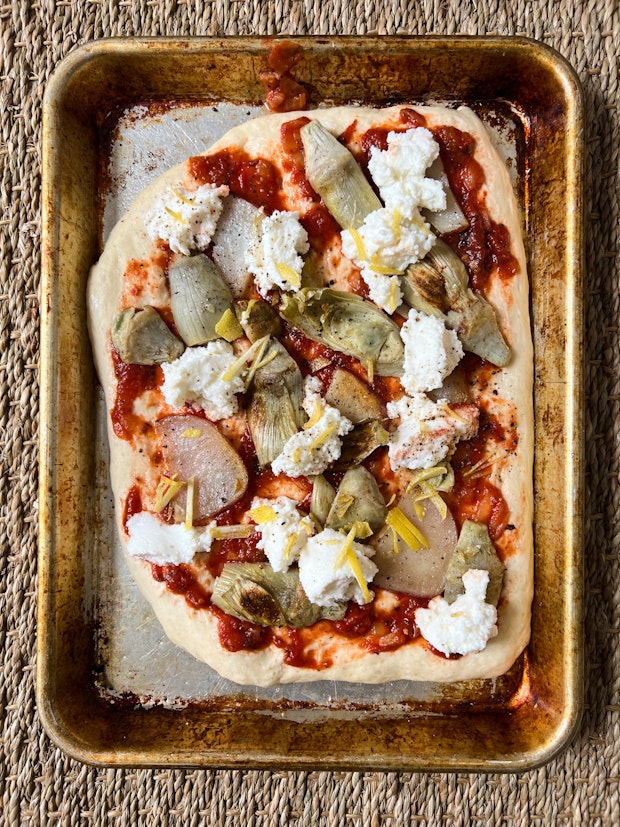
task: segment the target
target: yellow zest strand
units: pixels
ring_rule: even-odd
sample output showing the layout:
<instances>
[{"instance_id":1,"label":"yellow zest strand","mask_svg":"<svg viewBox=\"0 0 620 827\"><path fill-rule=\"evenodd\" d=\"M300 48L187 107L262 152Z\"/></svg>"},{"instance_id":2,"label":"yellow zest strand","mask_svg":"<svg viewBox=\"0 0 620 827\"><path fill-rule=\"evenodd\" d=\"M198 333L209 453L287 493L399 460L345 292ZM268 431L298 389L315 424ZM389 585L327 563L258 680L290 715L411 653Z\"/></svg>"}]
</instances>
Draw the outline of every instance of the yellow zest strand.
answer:
<instances>
[{"instance_id":1,"label":"yellow zest strand","mask_svg":"<svg viewBox=\"0 0 620 827\"><path fill-rule=\"evenodd\" d=\"M181 435L182 438L187 438L194 439L199 438L202 434L201 430L197 428L186 428Z\"/></svg>"},{"instance_id":2,"label":"yellow zest strand","mask_svg":"<svg viewBox=\"0 0 620 827\"><path fill-rule=\"evenodd\" d=\"M362 592L365 603L369 603L371 599L370 593L367 585L362 573L359 561L353 549L350 548L347 557L347 561L355 577Z\"/></svg>"},{"instance_id":3,"label":"yellow zest strand","mask_svg":"<svg viewBox=\"0 0 620 827\"><path fill-rule=\"evenodd\" d=\"M366 521L355 521L352 527L355 531L355 535L356 539L365 539L371 536L373 532L368 522Z\"/></svg>"},{"instance_id":4,"label":"yellow zest strand","mask_svg":"<svg viewBox=\"0 0 620 827\"><path fill-rule=\"evenodd\" d=\"M269 338L269 335L257 340L242 354L231 365L222 375L222 381L229 382L244 369L248 360L252 359L262 347L264 347Z\"/></svg>"},{"instance_id":5,"label":"yellow zest strand","mask_svg":"<svg viewBox=\"0 0 620 827\"><path fill-rule=\"evenodd\" d=\"M253 358L248 371L245 384L245 388L247 392L257 370L265 364L268 364L269 361L277 355L277 351L274 350L271 357L263 362L263 356L269 341L269 337L263 337L263 339L257 341L262 341L262 344Z\"/></svg>"},{"instance_id":6,"label":"yellow zest strand","mask_svg":"<svg viewBox=\"0 0 620 827\"><path fill-rule=\"evenodd\" d=\"M471 425L470 421L461 416L446 402L444 402L444 407L447 413L462 423L466 425Z\"/></svg>"},{"instance_id":7,"label":"yellow zest strand","mask_svg":"<svg viewBox=\"0 0 620 827\"><path fill-rule=\"evenodd\" d=\"M390 313L393 313L398 305L397 286L396 281L392 280L390 284L389 293L389 301L388 308Z\"/></svg>"},{"instance_id":8,"label":"yellow zest strand","mask_svg":"<svg viewBox=\"0 0 620 827\"><path fill-rule=\"evenodd\" d=\"M334 569L335 571L341 568L347 560L348 552L352 549L352 545L355 539L355 526L348 533L334 564Z\"/></svg>"},{"instance_id":9,"label":"yellow zest strand","mask_svg":"<svg viewBox=\"0 0 620 827\"><path fill-rule=\"evenodd\" d=\"M187 487L186 515L185 520L185 527L188 531L193 527L194 509L195 482L195 478L193 477L188 480Z\"/></svg>"},{"instance_id":10,"label":"yellow zest strand","mask_svg":"<svg viewBox=\"0 0 620 827\"><path fill-rule=\"evenodd\" d=\"M388 512L386 521L411 549L415 551L423 547L428 549L429 545L428 542L422 533L406 516L399 507L395 507Z\"/></svg>"},{"instance_id":11,"label":"yellow zest strand","mask_svg":"<svg viewBox=\"0 0 620 827\"><path fill-rule=\"evenodd\" d=\"M304 430L308 430L316 424L317 424L323 415L324 409L322 405L318 401L314 407L312 414L309 420L302 426Z\"/></svg>"},{"instance_id":12,"label":"yellow zest strand","mask_svg":"<svg viewBox=\"0 0 620 827\"><path fill-rule=\"evenodd\" d=\"M335 422L330 425L313 441L309 447L309 451L314 450L324 444L331 435L336 429L339 423Z\"/></svg>"},{"instance_id":13,"label":"yellow zest strand","mask_svg":"<svg viewBox=\"0 0 620 827\"><path fill-rule=\"evenodd\" d=\"M499 457L497 456L493 456L488 458L483 458L476 463L470 468L463 472L463 477L468 477L485 471L498 461Z\"/></svg>"},{"instance_id":14,"label":"yellow zest strand","mask_svg":"<svg viewBox=\"0 0 620 827\"><path fill-rule=\"evenodd\" d=\"M175 197L185 204L190 205L194 205L195 203L194 198L190 199L183 195L175 189L173 187L172 191Z\"/></svg>"},{"instance_id":15,"label":"yellow zest strand","mask_svg":"<svg viewBox=\"0 0 620 827\"><path fill-rule=\"evenodd\" d=\"M233 524L235 525L216 526L210 529L210 532L213 538L217 540L230 539L243 539L248 537L252 534L254 530L252 526L244 524Z\"/></svg>"},{"instance_id":16,"label":"yellow zest strand","mask_svg":"<svg viewBox=\"0 0 620 827\"><path fill-rule=\"evenodd\" d=\"M293 532L289 538L283 552L284 559L287 560L289 559L291 552L296 543L298 539L299 533Z\"/></svg>"},{"instance_id":17,"label":"yellow zest strand","mask_svg":"<svg viewBox=\"0 0 620 827\"><path fill-rule=\"evenodd\" d=\"M362 261L366 261L366 253L362 237L361 236L357 229L351 227L348 230L355 244L357 250L358 256L358 260Z\"/></svg>"},{"instance_id":18,"label":"yellow zest strand","mask_svg":"<svg viewBox=\"0 0 620 827\"><path fill-rule=\"evenodd\" d=\"M401 213L399 209L395 208L392 214L392 228L393 234L395 238L395 243L399 243L401 239Z\"/></svg>"},{"instance_id":19,"label":"yellow zest strand","mask_svg":"<svg viewBox=\"0 0 620 827\"><path fill-rule=\"evenodd\" d=\"M158 513L164 509L186 484L184 481L176 481L176 473L174 477L170 478L164 476L158 485L156 491L155 511Z\"/></svg>"},{"instance_id":20,"label":"yellow zest strand","mask_svg":"<svg viewBox=\"0 0 620 827\"><path fill-rule=\"evenodd\" d=\"M230 308L227 308L215 326L215 332L229 343L239 338L243 335L243 330L234 313Z\"/></svg>"},{"instance_id":21,"label":"yellow zest strand","mask_svg":"<svg viewBox=\"0 0 620 827\"><path fill-rule=\"evenodd\" d=\"M369 268L372 272L383 275L389 275L400 276L404 274L404 271L396 268L384 266L377 264L372 264Z\"/></svg>"},{"instance_id":22,"label":"yellow zest strand","mask_svg":"<svg viewBox=\"0 0 620 827\"><path fill-rule=\"evenodd\" d=\"M423 504L419 499L414 502L414 507L417 518L421 521L425 518L426 510Z\"/></svg>"},{"instance_id":23,"label":"yellow zest strand","mask_svg":"<svg viewBox=\"0 0 620 827\"><path fill-rule=\"evenodd\" d=\"M183 223L183 218L181 214L180 213L173 210L167 206L164 207L164 208L167 214L171 216L174 220L180 223Z\"/></svg>"},{"instance_id":24,"label":"yellow zest strand","mask_svg":"<svg viewBox=\"0 0 620 827\"><path fill-rule=\"evenodd\" d=\"M253 509L248 512L251 519L259 525L274 521L276 519L277 515L274 509L270 506L262 505Z\"/></svg>"},{"instance_id":25,"label":"yellow zest strand","mask_svg":"<svg viewBox=\"0 0 620 827\"><path fill-rule=\"evenodd\" d=\"M393 547L393 554L396 555L399 553L398 536L395 530L391 525L390 528L392 533Z\"/></svg>"},{"instance_id":26,"label":"yellow zest strand","mask_svg":"<svg viewBox=\"0 0 620 827\"><path fill-rule=\"evenodd\" d=\"M275 262L275 266L278 273L284 282L294 287L300 287L301 283L300 275L290 266L282 262Z\"/></svg>"},{"instance_id":27,"label":"yellow zest strand","mask_svg":"<svg viewBox=\"0 0 620 827\"><path fill-rule=\"evenodd\" d=\"M367 373L368 381L371 385L374 380L374 360L368 360L365 364L366 369Z\"/></svg>"}]
</instances>

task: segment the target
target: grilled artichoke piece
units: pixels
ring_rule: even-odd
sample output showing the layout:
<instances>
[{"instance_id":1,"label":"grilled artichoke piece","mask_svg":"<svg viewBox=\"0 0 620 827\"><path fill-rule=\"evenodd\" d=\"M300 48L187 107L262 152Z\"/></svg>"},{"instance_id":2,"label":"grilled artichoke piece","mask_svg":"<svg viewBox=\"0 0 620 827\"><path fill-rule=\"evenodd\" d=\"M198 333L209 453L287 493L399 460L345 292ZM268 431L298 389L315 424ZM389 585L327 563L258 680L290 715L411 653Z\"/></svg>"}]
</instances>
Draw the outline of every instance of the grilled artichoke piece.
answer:
<instances>
[{"instance_id":1,"label":"grilled artichoke piece","mask_svg":"<svg viewBox=\"0 0 620 827\"><path fill-rule=\"evenodd\" d=\"M384 525L387 514L387 510L384 499L372 474L362 466L348 470L343 477L331 507L325 523L326 528L350 530L354 523L368 523L373 533L377 531Z\"/></svg>"},{"instance_id":2,"label":"grilled artichoke piece","mask_svg":"<svg viewBox=\"0 0 620 827\"><path fill-rule=\"evenodd\" d=\"M287 626L298 628L312 625L322 618L341 619L346 611L346 604L328 608L321 607L311 603L301 586L297 569L291 568L284 572L275 572L268 563L226 563L215 582L211 601L225 612L243 620L265 626Z\"/></svg>"},{"instance_id":3,"label":"grilled artichoke piece","mask_svg":"<svg viewBox=\"0 0 620 827\"><path fill-rule=\"evenodd\" d=\"M420 311L444 318L448 327L455 330L465 349L476 354L500 367L507 365L510 359L510 350L501 333L493 307L482 297L473 293L469 286L468 274L464 264L446 243L438 239L423 261L409 266L402 281L403 296L407 304Z\"/></svg>"},{"instance_id":4,"label":"grilled artichoke piece","mask_svg":"<svg viewBox=\"0 0 620 827\"><path fill-rule=\"evenodd\" d=\"M380 401L364 381L345 369L338 368L334 371L332 380L325 394L325 400L331 405L337 408L343 416L347 417L353 424L357 424L382 417L383 413Z\"/></svg>"},{"instance_id":5,"label":"grilled artichoke piece","mask_svg":"<svg viewBox=\"0 0 620 827\"><path fill-rule=\"evenodd\" d=\"M267 335L278 336L281 330L281 322L278 316L269 303L260 299L253 299L249 301L238 301L235 305L235 311L240 324L248 339L253 343Z\"/></svg>"},{"instance_id":6,"label":"grilled artichoke piece","mask_svg":"<svg viewBox=\"0 0 620 827\"><path fill-rule=\"evenodd\" d=\"M400 376L403 372L404 349L398 326L375 305L354 294L326 288L317 290L309 289L284 296L280 311L281 315L310 338L335 350L358 358L363 365L372 364L375 373L386 376Z\"/></svg>"},{"instance_id":7,"label":"grilled artichoke piece","mask_svg":"<svg viewBox=\"0 0 620 827\"><path fill-rule=\"evenodd\" d=\"M358 465L379 447L387 445L389 438L389 434L379 420L373 420L358 425L342 437L342 444L340 457L334 465L335 469L351 468L353 466Z\"/></svg>"},{"instance_id":8,"label":"grilled artichoke piece","mask_svg":"<svg viewBox=\"0 0 620 827\"><path fill-rule=\"evenodd\" d=\"M141 310L130 308L123 311L114 318L111 331L112 341L123 362L130 364L152 365L175 360L181 356L185 349L185 345L172 333L157 311L150 305Z\"/></svg>"},{"instance_id":9,"label":"grilled artichoke piece","mask_svg":"<svg viewBox=\"0 0 620 827\"><path fill-rule=\"evenodd\" d=\"M312 478L313 486L310 508L310 512L318 521L323 526L324 526L332 504L336 494L334 487L327 481L323 475L316 475Z\"/></svg>"},{"instance_id":10,"label":"grilled artichoke piece","mask_svg":"<svg viewBox=\"0 0 620 827\"><path fill-rule=\"evenodd\" d=\"M425 173L427 177L441 181L446 195L446 208L439 211L433 211L423 208L422 213L432 226L436 234L444 234L457 231L462 231L468 227L469 223L456 200L454 194L450 188L446 172L440 157L437 157Z\"/></svg>"},{"instance_id":11,"label":"grilled artichoke piece","mask_svg":"<svg viewBox=\"0 0 620 827\"><path fill-rule=\"evenodd\" d=\"M299 130L304 149L306 176L315 190L322 198L334 219L345 229L360 227L368 214L381 208L382 204L370 185L352 154L318 121L313 120Z\"/></svg>"},{"instance_id":12,"label":"grilled artichoke piece","mask_svg":"<svg viewBox=\"0 0 620 827\"><path fill-rule=\"evenodd\" d=\"M301 373L297 365L277 339L271 339L262 359L263 365L256 370L253 378L247 415L249 428L253 439L260 465L265 466L272 462L281 452L288 439L298 431L307 418L302 408L303 392L303 381Z\"/></svg>"},{"instance_id":13,"label":"grilled artichoke piece","mask_svg":"<svg viewBox=\"0 0 620 827\"><path fill-rule=\"evenodd\" d=\"M204 253L192 257L176 256L169 268L168 274L171 297L171 308L175 323L181 337L188 346L203 344L219 337L215 328L227 309L232 310L232 295L214 263Z\"/></svg>"},{"instance_id":14,"label":"grilled artichoke piece","mask_svg":"<svg viewBox=\"0 0 620 827\"><path fill-rule=\"evenodd\" d=\"M467 520L463 524L455 550L449 562L446 574L446 583L444 595L446 602L451 603L465 591L462 580L463 575L470 569L483 569L489 572L489 580L485 601L496 606L501 593L504 573L504 566L498 555L492 542L486 525Z\"/></svg>"}]
</instances>

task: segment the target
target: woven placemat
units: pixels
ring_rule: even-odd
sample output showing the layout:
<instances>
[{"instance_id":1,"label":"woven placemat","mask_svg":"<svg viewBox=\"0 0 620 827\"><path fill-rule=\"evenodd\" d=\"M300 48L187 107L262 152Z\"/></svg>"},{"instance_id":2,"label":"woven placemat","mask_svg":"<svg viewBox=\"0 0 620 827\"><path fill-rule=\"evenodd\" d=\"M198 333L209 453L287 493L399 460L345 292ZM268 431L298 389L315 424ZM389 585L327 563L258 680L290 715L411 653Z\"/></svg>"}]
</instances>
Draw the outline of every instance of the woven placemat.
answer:
<instances>
[{"instance_id":1,"label":"woven placemat","mask_svg":"<svg viewBox=\"0 0 620 827\"><path fill-rule=\"evenodd\" d=\"M619 458L620 454L619 381L619 173L618 54L620 50L619 0L408 0L401 2L374 0L207 0L203 3L178 0L80 0L15 0L0 7L0 180L2 211L0 218L0 439L3 451L0 484L0 521L3 541L0 574L0 641L3 651L0 681L2 732L0 759L0 824L15 825L287 825L397 827L401 825L472 825L620 824L620 683ZM586 218L587 222L586 329L587 392L586 597L586 707L582 727L568 751L545 767L522 775L202 771L97 770L74 763L52 745L43 732L34 706L38 377L38 291L40 266L40 145L41 103L45 83L54 66L77 45L103 36L280 34L491 34L531 36L559 50L574 66L585 88L587 140Z\"/></svg>"}]
</instances>

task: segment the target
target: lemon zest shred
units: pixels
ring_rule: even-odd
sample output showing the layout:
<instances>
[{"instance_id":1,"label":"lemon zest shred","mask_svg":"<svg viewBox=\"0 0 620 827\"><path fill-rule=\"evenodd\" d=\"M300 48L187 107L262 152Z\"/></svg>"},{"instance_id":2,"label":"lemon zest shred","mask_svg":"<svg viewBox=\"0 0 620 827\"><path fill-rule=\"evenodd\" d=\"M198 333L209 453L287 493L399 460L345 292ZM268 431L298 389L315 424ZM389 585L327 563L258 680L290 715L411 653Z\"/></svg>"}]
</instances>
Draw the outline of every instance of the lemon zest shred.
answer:
<instances>
[{"instance_id":1,"label":"lemon zest shred","mask_svg":"<svg viewBox=\"0 0 620 827\"><path fill-rule=\"evenodd\" d=\"M392 216L392 229L397 245L401 239L401 213L398 208L394 208Z\"/></svg>"},{"instance_id":2,"label":"lemon zest shred","mask_svg":"<svg viewBox=\"0 0 620 827\"><path fill-rule=\"evenodd\" d=\"M371 264L369 269L373 272L382 275L390 275L399 276L404 274L404 271L396 268L392 267L383 266L378 264Z\"/></svg>"},{"instance_id":3,"label":"lemon zest shred","mask_svg":"<svg viewBox=\"0 0 620 827\"><path fill-rule=\"evenodd\" d=\"M299 537L298 532L293 532L290 536L287 542L283 552L284 559L288 560L291 552L293 548Z\"/></svg>"},{"instance_id":4,"label":"lemon zest shred","mask_svg":"<svg viewBox=\"0 0 620 827\"><path fill-rule=\"evenodd\" d=\"M361 539L365 539L371 536L373 532L368 522L366 521L354 521L352 528L355 529L355 537Z\"/></svg>"},{"instance_id":5,"label":"lemon zest shred","mask_svg":"<svg viewBox=\"0 0 620 827\"><path fill-rule=\"evenodd\" d=\"M299 287L301 284L301 279L299 274L290 266L282 262L275 262L275 266L278 273L284 282L294 287Z\"/></svg>"},{"instance_id":6,"label":"lemon zest shred","mask_svg":"<svg viewBox=\"0 0 620 827\"><path fill-rule=\"evenodd\" d=\"M415 551L421 548L429 548L428 542L422 533L398 507L393 507L388 513L386 523L393 528L408 546Z\"/></svg>"},{"instance_id":7,"label":"lemon zest shred","mask_svg":"<svg viewBox=\"0 0 620 827\"><path fill-rule=\"evenodd\" d=\"M395 280L390 281L389 294L389 299L388 308L390 313L393 313L398 305L397 288L397 284Z\"/></svg>"},{"instance_id":8,"label":"lemon zest shred","mask_svg":"<svg viewBox=\"0 0 620 827\"><path fill-rule=\"evenodd\" d=\"M301 446L299 446L294 450L293 455L293 459L295 463L299 463L301 456L302 450Z\"/></svg>"},{"instance_id":9,"label":"lemon zest shred","mask_svg":"<svg viewBox=\"0 0 620 827\"><path fill-rule=\"evenodd\" d=\"M155 511L158 513L164 509L186 484L184 481L180 481L175 478L179 475L175 474L172 478L164 476L157 486L156 493Z\"/></svg>"},{"instance_id":10,"label":"lemon zest shred","mask_svg":"<svg viewBox=\"0 0 620 827\"><path fill-rule=\"evenodd\" d=\"M216 526L210 529L213 539L243 539L248 537L255 531L251 525L243 524L231 524L233 525Z\"/></svg>"},{"instance_id":11,"label":"lemon zest shred","mask_svg":"<svg viewBox=\"0 0 620 827\"><path fill-rule=\"evenodd\" d=\"M324 444L329 438L336 429L339 423L335 422L326 427L313 441L310 445L308 450L312 451Z\"/></svg>"},{"instance_id":12,"label":"lemon zest shred","mask_svg":"<svg viewBox=\"0 0 620 827\"><path fill-rule=\"evenodd\" d=\"M397 555L400 551L398 543L398 535L393 526L389 527L392 533L393 547L393 555Z\"/></svg>"},{"instance_id":13,"label":"lemon zest shred","mask_svg":"<svg viewBox=\"0 0 620 827\"><path fill-rule=\"evenodd\" d=\"M259 525L271 522L277 518L277 515L275 511L271 506L261 505L253 509L248 512L251 519Z\"/></svg>"},{"instance_id":14,"label":"lemon zest shred","mask_svg":"<svg viewBox=\"0 0 620 827\"><path fill-rule=\"evenodd\" d=\"M468 477L486 470L499 460L499 456L495 455L488 458L484 457L477 462L470 468L463 472L463 477Z\"/></svg>"},{"instance_id":15,"label":"lemon zest shred","mask_svg":"<svg viewBox=\"0 0 620 827\"><path fill-rule=\"evenodd\" d=\"M324 413L324 408L318 401L314 407L311 416L307 422L302 426L303 430L308 430L316 424L320 420Z\"/></svg>"},{"instance_id":16,"label":"lemon zest shred","mask_svg":"<svg viewBox=\"0 0 620 827\"><path fill-rule=\"evenodd\" d=\"M186 512L184 525L187 531L193 527L194 511L195 479L196 478L191 477L187 483L187 489Z\"/></svg>"},{"instance_id":17,"label":"lemon zest shred","mask_svg":"<svg viewBox=\"0 0 620 827\"><path fill-rule=\"evenodd\" d=\"M221 376L223 382L229 382L239 374L244 368L249 359L253 358L262 347L264 347L269 338L269 335L257 340L234 361L227 370Z\"/></svg>"},{"instance_id":18,"label":"lemon zest shred","mask_svg":"<svg viewBox=\"0 0 620 827\"><path fill-rule=\"evenodd\" d=\"M414 507L417 518L421 521L425 518L426 510L423 504L419 499L414 502Z\"/></svg>"},{"instance_id":19,"label":"lemon zest shred","mask_svg":"<svg viewBox=\"0 0 620 827\"><path fill-rule=\"evenodd\" d=\"M197 428L187 428L182 432L181 437L184 438L194 439L198 438L202 435L202 431Z\"/></svg>"},{"instance_id":20,"label":"lemon zest shred","mask_svg":"<svg viewBox=\"0 0 620 827\"><path fill-rule=\"evenodd\" d=\"M443 406L447 413L462 423L467 425L471 422L460 415L450 406L448 402L443 402Z\"/></svg>"},{"instance_id":21,"label":"lemon zest shred","mask_svg":"<svg viewBox=\"0 0 620 827\"><path fill-rule=\"evenodd\" d=\"M374 381L374 360L368 360L365 364L366 369L368 378L368 382L371 383Z\"/></svg>"},{"instance_id":22,"label":"lemon zest shred","mask_svg":"<svg viewBox=\"0 0 620 827\"><path fill-rule=\"evenodd\" d=\"M347 561L355 577L362 592L365 603L369 603L371 599L370 592L363 576L359 562L354 550L350 547L347 557Z\"/></svg>"},{"instance_id":23,"label":"lemon zest shred","mask_svg":"<svg viewBox=\"0 0 620 827\"><path fill-rule=\"evenodd\" d=\"M263 337L262 339L256 341L262 341L262 343L253 357L249 367L245 383L245 388L247 392L257 370L261 367L269 363L277 354L275 348L270 358L263 360L263 355L268 345L269 337Z\"/></svg>"},{"instance_id":24,"label":"lemon zest shred","mask_svg":"<svg viewBox=\"0 0 620 827\"><path fill-rule=\"evenodd\" d=\"M349 232L355 244L357 250L358 256L359 261L366 261L367 259L366 253L362 237L356 228L349 228Z\"/></svg>"},{"instance_id":25,"label":"lemon zest shred","mask_svg":"<svg viewBox=\"0 0 620 827\"><path fill-rule=\"evenodd\" d=\"M336 571L342 567L347 560L349 550L351 550L355 537L355 526L348 533L345 538L341 549L334 563L334 570Z\"/></svg>"},{"instance_id":26,"label":"lemon zest shred","mask_svg":"<svg viewBox=\"0 0 620 827\"><path fill-rule=\"evenodd\" d=\"M243 335L243 330L231 308L227 308L215 326L215 332L229 343L239 338Z\"/></svg>"},{"instance_id":27,"label":"lemon zest shred","mask_svg":"<svg viewBox=\"0 0 620 827\"><path fill-rule=\"evenodd\" d=\"M166 205L164 208L167 214L171 216L174 220L180 223L183 223L183 217L180 213L173 210Z\"/></svg>"},{"instance_id":28,"label":"lemon zest shred","mask_svg":"<svg viewBox=\"0 0 620 827\"><path fill-rule=\"evenodd\" d=\"M180 193L179 191L172 187L172 194L183 203L189 205L194 205L196 201L192 198L188 198Z\"/></svg>"}]
</instances>

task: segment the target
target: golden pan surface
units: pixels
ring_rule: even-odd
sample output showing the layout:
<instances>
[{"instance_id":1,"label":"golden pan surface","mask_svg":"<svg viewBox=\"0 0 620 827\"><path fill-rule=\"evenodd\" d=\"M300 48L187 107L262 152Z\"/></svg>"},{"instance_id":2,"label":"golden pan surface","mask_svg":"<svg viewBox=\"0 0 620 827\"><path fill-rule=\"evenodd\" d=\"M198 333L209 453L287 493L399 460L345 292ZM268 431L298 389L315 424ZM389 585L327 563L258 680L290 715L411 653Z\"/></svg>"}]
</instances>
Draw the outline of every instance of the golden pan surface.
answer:
<instances>
[{"instance_id":1,"label":"golden pan surface","mask_svg":"<svg viewBox=\"0 0 620 827\"><path fill-rule=\"evenodd\" d=\"M531 284L531 305L535 360L535 584L531 643L511 672L496 681L473 681L442 687L401 682L383 688L321 682L296 689L249 690L205 675L205 668L167 649L156 626L151 648L139 653L130 648L136 623L153 623L122 574L114 553L102 410L86 328L85 286L89 268L98 258L106 228L131 188L122 174L110 181L110 152L127 138L119 131L140 113L148 114L138 125L188 120L218 109L222 122L207 121L208 128L224 128L226 120L254 113L265 97L258 78L274 40L253 38L128 39L104 41L78 49L55 72L44 101L43 148L43 239L39 607L37 695L40 714L51 738L71 755L90 763L118 766L251 766L334 769L511 771L528 769L550 759L567 743L579 722L583 677L582 654L582 211L583 119L580 88L573 72L555 52L532 41L516 38L298 38L305 54L295 74L310 91L310 105L356 102L376 106L405 102L458 101L472 106L508 146L522 216ZM190 144L178 161L197 150ZM135 151L148 154L137 137Z\"/></svg>"}]
</instances>

